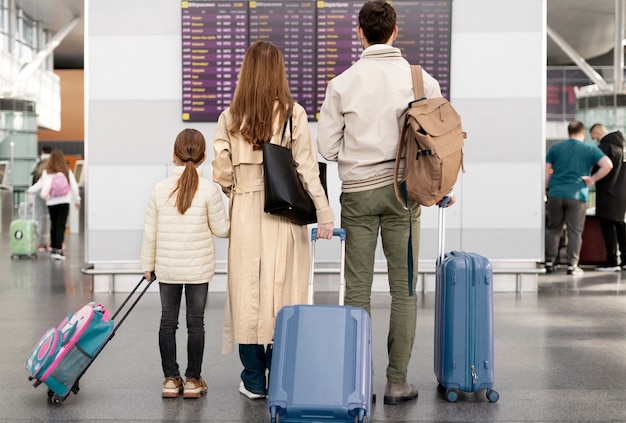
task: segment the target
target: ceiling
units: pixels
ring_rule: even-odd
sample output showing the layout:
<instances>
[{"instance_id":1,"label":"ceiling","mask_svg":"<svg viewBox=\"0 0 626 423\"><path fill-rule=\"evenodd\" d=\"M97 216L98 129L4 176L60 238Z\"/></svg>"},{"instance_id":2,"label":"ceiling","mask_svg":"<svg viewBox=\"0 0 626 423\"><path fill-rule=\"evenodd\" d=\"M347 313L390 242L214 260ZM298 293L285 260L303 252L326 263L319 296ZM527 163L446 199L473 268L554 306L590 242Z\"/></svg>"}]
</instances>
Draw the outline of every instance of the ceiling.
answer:
<instances>
[{"instance_id":1,"label":"ceiling","mask_svg":"<svg viewBox=\"0 0 626 423\"><path fill-rule=\"evenodd\" d=\"M58 69L80 69L84 67L84 2L89 0L16 0L17 7L23 9L26 14L34 20L42 22L44 28L51 30L53 36L60 30L66 27L76 17L80 18L78 22L67 36L62 41L54 51L54 67Z\"/></svg>"},{"instance_id":2,"label":"ceiling","mask_svg":"<svg viewBox=\"0 0 626 423\"><path fill-rule=\"evenodd\" d=\"M547 0L547 17L548 25L563 38L584 58L594 65L611 65L613 61L612 56L615 0ZM68 69L83 68L84 26L84 0L16 0L16 4L30 17L41 22L55 34L69 24L76 16L81 18L78 23L54 51L54 64L56 69ZM573 63L549 37L547 43L547 60L549 65L559 65Z\"/></svg>"}]
</instances>

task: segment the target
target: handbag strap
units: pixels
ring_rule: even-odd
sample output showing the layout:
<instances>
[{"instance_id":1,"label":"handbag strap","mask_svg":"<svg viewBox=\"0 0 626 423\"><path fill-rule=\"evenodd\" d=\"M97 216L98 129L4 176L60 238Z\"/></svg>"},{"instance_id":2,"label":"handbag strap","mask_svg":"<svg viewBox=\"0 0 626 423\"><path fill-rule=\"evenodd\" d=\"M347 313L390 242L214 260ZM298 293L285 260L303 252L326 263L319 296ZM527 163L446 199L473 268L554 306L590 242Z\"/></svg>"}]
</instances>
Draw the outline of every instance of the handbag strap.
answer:
<instances>
[{"instance_id":1,"label":"handbag strap","mask_svg":"<svg viewBox=\"0 0 626 423\"><path fill-rule=\"evenodd\" d=\"M292 116L291 109L289 109L287 114L287 118L284 123L280 141L281 145L283 141L285 136L287 125L288 123L289 125L290 135L289 139L289 143L287 147L287 148L291 150L291 145L293 141L293 133Z\"/></svg>"}]
</instances>

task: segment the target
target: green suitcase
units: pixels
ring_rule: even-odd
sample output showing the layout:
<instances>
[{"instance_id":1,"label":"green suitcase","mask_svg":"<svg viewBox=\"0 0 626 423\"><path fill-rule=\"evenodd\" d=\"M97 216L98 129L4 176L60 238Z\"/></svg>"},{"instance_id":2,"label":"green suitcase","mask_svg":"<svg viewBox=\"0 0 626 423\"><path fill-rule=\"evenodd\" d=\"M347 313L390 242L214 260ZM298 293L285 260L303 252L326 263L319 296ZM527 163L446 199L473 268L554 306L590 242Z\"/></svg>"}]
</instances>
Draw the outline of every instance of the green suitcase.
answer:
<instances>
[{"instance_id":1,"label":"green suitcase","mask_svg":"<svg viewBox=\"0 0 626 423\"><path fill-rule=\"evenodd\" d=\"M10 233L11 237L10 242L11 258L37 258L36 231L36 224L34 220L28 219L14 219L10 225Z\"/></svg>"}]
</instances>

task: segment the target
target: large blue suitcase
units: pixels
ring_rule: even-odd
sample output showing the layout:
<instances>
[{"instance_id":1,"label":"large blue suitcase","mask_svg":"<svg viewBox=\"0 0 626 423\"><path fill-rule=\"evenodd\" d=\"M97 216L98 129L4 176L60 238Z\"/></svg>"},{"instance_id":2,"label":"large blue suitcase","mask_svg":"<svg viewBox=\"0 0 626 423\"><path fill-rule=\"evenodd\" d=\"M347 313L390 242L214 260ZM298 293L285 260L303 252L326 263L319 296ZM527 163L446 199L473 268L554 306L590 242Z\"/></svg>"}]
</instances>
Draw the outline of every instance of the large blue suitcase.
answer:
<instances>
[{"instance_id":1,"label":"large blue suitcase","mask_svg":"<svg viewBox=\"0 0 626 423\"><path fill-rule=\"evenodd\" d=\"M439 254L436 273L435 326L434 355L434 371L440 386L449 402L457 401L459 391L468 392L477 392L484 389L488 400L495 403L499 398L499 394L492 389L494 385L493 286L492 266L488 259L478 254L456 251L443 254L444 206L439 209Z\"/></svg>"},{"instance_id":2,"label":"large blue suitcase","mask_svg":"<svg viewBox=\"0 0 626 423\"><path fill-rule=\"evenodd\" d=\"M334 234L342 238L340 299L338 305L312 305L313 291L313 267L316 233L312 232L311 265L311 277L309 283L309 305L284 306L278 313L276 322L268 394L268 406L272 422L365 422L369 421L371 412L372 388L371 324L369 314L361 307L343 306L344 279L345 231L338 229Z\"/></svg>"}]
</instances>

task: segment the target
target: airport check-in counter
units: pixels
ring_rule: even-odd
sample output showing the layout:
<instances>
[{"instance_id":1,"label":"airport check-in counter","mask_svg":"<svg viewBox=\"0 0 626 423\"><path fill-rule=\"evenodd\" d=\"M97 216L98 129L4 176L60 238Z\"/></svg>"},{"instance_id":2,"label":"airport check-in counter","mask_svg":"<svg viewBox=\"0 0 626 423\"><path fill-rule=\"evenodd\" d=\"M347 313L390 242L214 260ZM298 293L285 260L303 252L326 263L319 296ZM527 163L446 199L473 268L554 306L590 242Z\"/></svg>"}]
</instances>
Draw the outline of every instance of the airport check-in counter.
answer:
<instances>
[{"instance_id":1,"label":"airport check-in counter","mask_svg":"<svg viewBox=\"0 0 626 423\"><path fill-rule=\"evenodd\" d=\"M0 185L0 233L8 233L10 228L10 224L12 220L13 216L14 207L13 206L13 191L11 187L6 185Z\"/></svg>"}]
</instances>

